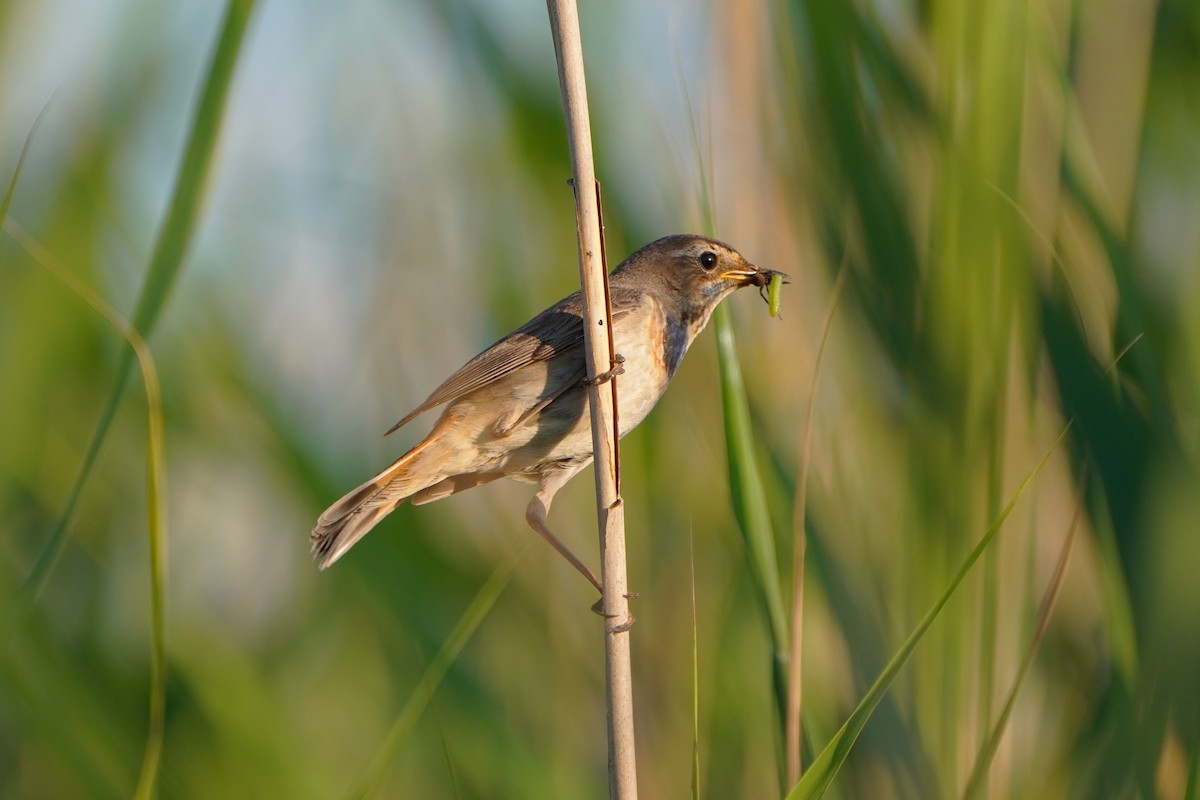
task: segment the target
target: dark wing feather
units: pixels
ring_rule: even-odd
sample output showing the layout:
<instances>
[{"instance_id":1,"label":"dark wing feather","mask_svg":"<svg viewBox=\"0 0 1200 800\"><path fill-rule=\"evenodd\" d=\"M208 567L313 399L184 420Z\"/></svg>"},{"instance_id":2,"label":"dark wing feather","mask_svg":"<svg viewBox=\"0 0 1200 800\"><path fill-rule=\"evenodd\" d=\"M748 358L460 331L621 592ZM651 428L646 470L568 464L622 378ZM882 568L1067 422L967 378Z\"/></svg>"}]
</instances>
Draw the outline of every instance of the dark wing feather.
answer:
<instances>
[{"instance_id":1,"label":"dark wing feather","mask_svg":"<svg viewBox=\"0 0 1200 800\"><path fill-rule=\"evenodd\" d=\"M390 434L426 410L453 401L494 382L514 371L532 363L549 360L558 354L583 345L583 333L580 296L577 292L537 315L518 330L506 336L473 358L453 374L423 402L386 432ZM611 291L614 321L632 310L637 297L634 293L613 287Z\"/></svg>"}]
</instances>

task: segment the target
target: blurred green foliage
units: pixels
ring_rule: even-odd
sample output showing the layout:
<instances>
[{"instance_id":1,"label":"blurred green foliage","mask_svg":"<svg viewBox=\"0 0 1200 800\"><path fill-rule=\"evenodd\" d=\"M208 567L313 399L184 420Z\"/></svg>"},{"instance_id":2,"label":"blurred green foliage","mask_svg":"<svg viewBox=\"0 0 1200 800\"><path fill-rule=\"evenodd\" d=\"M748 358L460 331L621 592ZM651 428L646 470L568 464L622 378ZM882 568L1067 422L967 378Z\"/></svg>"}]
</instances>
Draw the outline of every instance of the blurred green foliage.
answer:
<instances>
[{"instance_id":1,"label":"blurred green foliage","mask_svg":"<svg viewBox=\"0 0 1200 800\"><path fill-rule=\"evenodd\" d=\"M837 268L850 270L821 370L809 485L803 718L809 757L834 734L1067 421L1072 432L898 676L830 788L836 797L957 797L1009 694L1069 528L1083 475L1086 510L1044 639L1018 691L987 778L988 797L1196 797L1200 730L1200 474L1200 5L1190 2L663 2L581 8L610 253L614 260L656 236L704 226L691 119L697 119L718 233L755 261L790 273L779 321L747 291L730 299L783 587L791 586L791 509L817 340ZM170 554L166 586L167 710L159 792L162 797L331 797L354 786L488 575L526 544L524 485L494 485L424 508L403 507L331 571L316 573L305 537L321 508L419 438L423 419L386 441L378 436L467 357L577 286L569 173L544 7L487 0L387 4L262 3L241 42L191 246L151 339L164 391ZM146 747L152 659L144 395L126 391L40 595L25 618L9 613L62 512L123 360L124 340L7 234L0 234L0 648L0 797L130 797ZM33 122L43 109L7 217L131 319L174 193L224 11L211 4L0 2L0 184L7 186ZM633 643L642 796L683 796L692 764L691 571L696 570L701 797L782 796L771 637L729 501L714 340L699 341L658 409L622 446L632 584L640 593ZM606 768L600 630L587 584L535 542L383 775L380 797L604 797ZM550 522L581 553L595 538L589 479L563 491Z\"/></svg>"}]
</instances>

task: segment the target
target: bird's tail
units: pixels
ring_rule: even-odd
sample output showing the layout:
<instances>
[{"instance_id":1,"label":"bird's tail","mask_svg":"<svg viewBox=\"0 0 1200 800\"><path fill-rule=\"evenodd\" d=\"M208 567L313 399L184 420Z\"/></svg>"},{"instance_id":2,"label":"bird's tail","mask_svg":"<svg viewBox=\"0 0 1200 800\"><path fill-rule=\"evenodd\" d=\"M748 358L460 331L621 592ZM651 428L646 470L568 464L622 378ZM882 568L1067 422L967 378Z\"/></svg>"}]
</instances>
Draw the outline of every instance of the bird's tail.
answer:
<instances>
[{"instance_id":1,"label":"bird's tail","mask_svg":"<svg viewBox=\"0 0 1200 800\"><path fill-rule=\"evenodd\" d=\"M348 493L329 507L319 518L310 536L313 556L322 570L336 561L369 531L408 497L442 479L431 462L428 446L434 437L430 436L377 475Z\"/></svg>"}]
</instances>

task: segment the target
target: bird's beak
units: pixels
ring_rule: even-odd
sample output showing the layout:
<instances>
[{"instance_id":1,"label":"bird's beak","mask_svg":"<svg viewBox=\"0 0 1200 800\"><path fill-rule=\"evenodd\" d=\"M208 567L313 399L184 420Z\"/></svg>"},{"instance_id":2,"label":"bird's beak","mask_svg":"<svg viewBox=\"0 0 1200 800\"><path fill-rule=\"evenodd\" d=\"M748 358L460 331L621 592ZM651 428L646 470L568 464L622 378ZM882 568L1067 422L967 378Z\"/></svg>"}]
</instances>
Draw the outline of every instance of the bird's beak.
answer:
<instances>
[{"instance_id":1,"label":"bird's beak","mask_svg":"<svg viewBox=\"0 0 1200 800\"><path fill-rule=\"evenodd\" d=\"M747 264L747 269L733 269L727 275L735 279L743 286L748 286L752 285L761 288L767 286L774 275L780 275L783 283L790 283L788 276L784 273L769 269L763 269L751 264Z\"/></svg>"}]
</instances>

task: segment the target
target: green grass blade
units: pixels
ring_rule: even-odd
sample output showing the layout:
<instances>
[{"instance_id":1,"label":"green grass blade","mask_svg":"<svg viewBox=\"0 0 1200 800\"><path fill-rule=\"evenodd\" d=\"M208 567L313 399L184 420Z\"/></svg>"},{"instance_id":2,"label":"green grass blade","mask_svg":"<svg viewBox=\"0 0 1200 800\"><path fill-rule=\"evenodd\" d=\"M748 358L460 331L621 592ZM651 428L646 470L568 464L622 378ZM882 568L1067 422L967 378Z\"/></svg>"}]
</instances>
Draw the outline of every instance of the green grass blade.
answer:
<instances>
[{"instance_id":1,"label":"green grass blade","mask_svg":"<svg viewBox=\"0 0 1200 800\"><path fill-rule=\"evenodd\" d=\"M128 338L136 353L147 397L147 508L152 647L150 676L149 721L147 738L140 775L134 796L135 800L150 800L155 794L164 744L167 676L165 603L167 577L167 504L164 418L161 391L154 360L144 339L130 328Z\"/></svg>"},{"instance_id":2,"label":"green grass blade","mask_svg":"<svg viewBox=\"0 0 1200 800\"><path fill-rule=\"evenodd\" d=\"M748 403L736 350L736 344L727 310L719 305L714 314L717 342L731 498L735 515L744 538L757 593L766 616L773 645L775 689L782 719L786 701L788 629L779 577L779 568L764 486L757 462Z\"/></svg>"},{"instance_id":3,"label":"green grass blade","mask_svg":"<svg viewBox=\"0 0 1200 800\"><path fill-rule=\"evenodd\" d=\"M148 272L133 319L134 326L145 336L149 334L158 318L177 277L199 221L212 169L213 157L234 72L256 0L230 0L191 127L170 204L151 257Z\"/></svg>"},{"instance_id":4,"label":"green grass blade","mask_svg":"<svg viewBox=\"0 0 1200 800\"><path fill-rule=\"evenodd\" d=\"M720 305L714 310L713 323L716 332L730 492L734 513L745 542L756 591L766 616L772 643L772 680L781 733L779 740L782 753L788 697L788 626L779 578L779 567L764 485L757 465L750 413L728 309ZM711 154L706 156L695 114L689 113L689 125L701 189L700 206L706 232L714 236L716 229L716 214L711 183ZM677 63L679 82L686 107L693 108L682 69ZM780 758L781 779L786 777L783 758Z\"/></svg>"},{"instance_id":5,"label":"green grass blade","mask_svg":"<svg viewBox=\"0 0 1200 800\"><path fill-rule=\"evenodd\" d=\"M983 784L1011 714L1019 690L1044 637L1054 605L1062 585L1074 541L1083 513L1083 490L1086 480L1087 470L1086 461L1080 472L1080 487L1076 502L1076 508L1053 575L1043 596L1034 633L999 714L980 750L962 796L966 800L980 796Z\"/></svg>"},{"instance_id":6,"label":"green grass blade","mask_svg":"<svg viewBox=\"0 0 1200 800\"><path fill-rule=\"evenodd\" d=\"M847 272L847 262L844 258L830 293L829 303L821 331L808 402L806 407L800 449L799 474L796 482L793 533L792 601L790 611L789 669L786 714L784 722L787 784L793 784L800 779L802 769L803 731L802 720L802 681L804 618L804 604L807 540L806 525L808 477L810 469L816 402L822 366L835 313L837 309Z\"/></svg>"},{"instance_id":7,"label":"green grass blade","mask_svg":"<svg viewBox=\"0 0 1200 800\"><path fill-rule=\"evenodd\" d=\"M1189 767L1186 787L1184 794L1185 800L1200 800L1200 751L1194 751L1192 755Z\"/></svg>"},{"instance_id":8,"label":"green grass blade","mask_svg":"<svg viewBox=\"0 0 1200 800\"><path fill-rule=\"evenodd\" d=\"M2 229L8 213L21 173L35 134L49 106L49 103L41 111L28 132L4 195L0 202L0 229Z\"/></svg>"},{"instance_id":9,"label":"green grass blade","mask_svg":"<svg viewBox=\"0 0 1200 800\"><path fill-rule=\"evenodd\" d=\"M205 188L211 172L212 158L233 72L255 0L230 0L216 47L193 120L169 207L158 236L132 322L134 328L142 338L148 338L176 279L199 219ZM68 492L64 506L20 591L21 604L28 606L34 602L62 548L67 527L114 418L135 359L134 350L125 349L118 364L114 385L85 452L81 466Z\"/></svg>"},{"instance_id":10,"label":"green grass blade","mask_svg":"<svg viewBox=\"0 0 1200 800\"><path fill-rule=\"evenodd\" d=\"M510 579L514 567L524 549L496 567L470 604L441 648L425 670L415 689L402 708L374 756L345 797L361 800L377 793L397 752L428 705L449 668L493 606Z\"/></svg>"},{"instance_id":11,"label":"green grass blade","mask_svg":"<svg viewBox=\"0 0 1200 800\"><path fill-rule=\"evenodd\" d=\"M822 797L844 763L863 728L924 635L946 605L971 569L993 541L1008 516L1063 440L1072 425L1068 423L1044 455L1022 482L1008 503L968 555L942 594L921 620L887 665L847 720L822 751L802 778L787 795L787 800L809 800Z\"/></svg>"},{"instance_id":12,"label":"green grass blade","mask_svg":"<svg viewBox=\"0 0 1200 800\"><path fill-rule=\"evenodd\" d=\"M166 678L165 611L167 526L164 416L161 389L155 361L145 340L114 308L70 272L60 266L52 256L15 223L9 222L5 227L24 249L49 272L116 329L126 340L137 359L147 400L147 513L149 548L151 615L151 658L148 732L141 771L135 796L139 800L147 800L153 795L162 754L165 722Z\"/></svg>"},{"instance_id":13,"label":"green grass blade","mask_svg":"<svg viewBox=\"0 0 1200 800\"><path fill-rule=\"evenodd\" d=\"M693 735L691 769L691 800L700 800L700 725L699 702L699 666L698 621L696 603L696 594L694 540L689 531L689 541L691 576L692 646L691 650L692 668L692 721Z\"/></svg>"}]
</instances>

